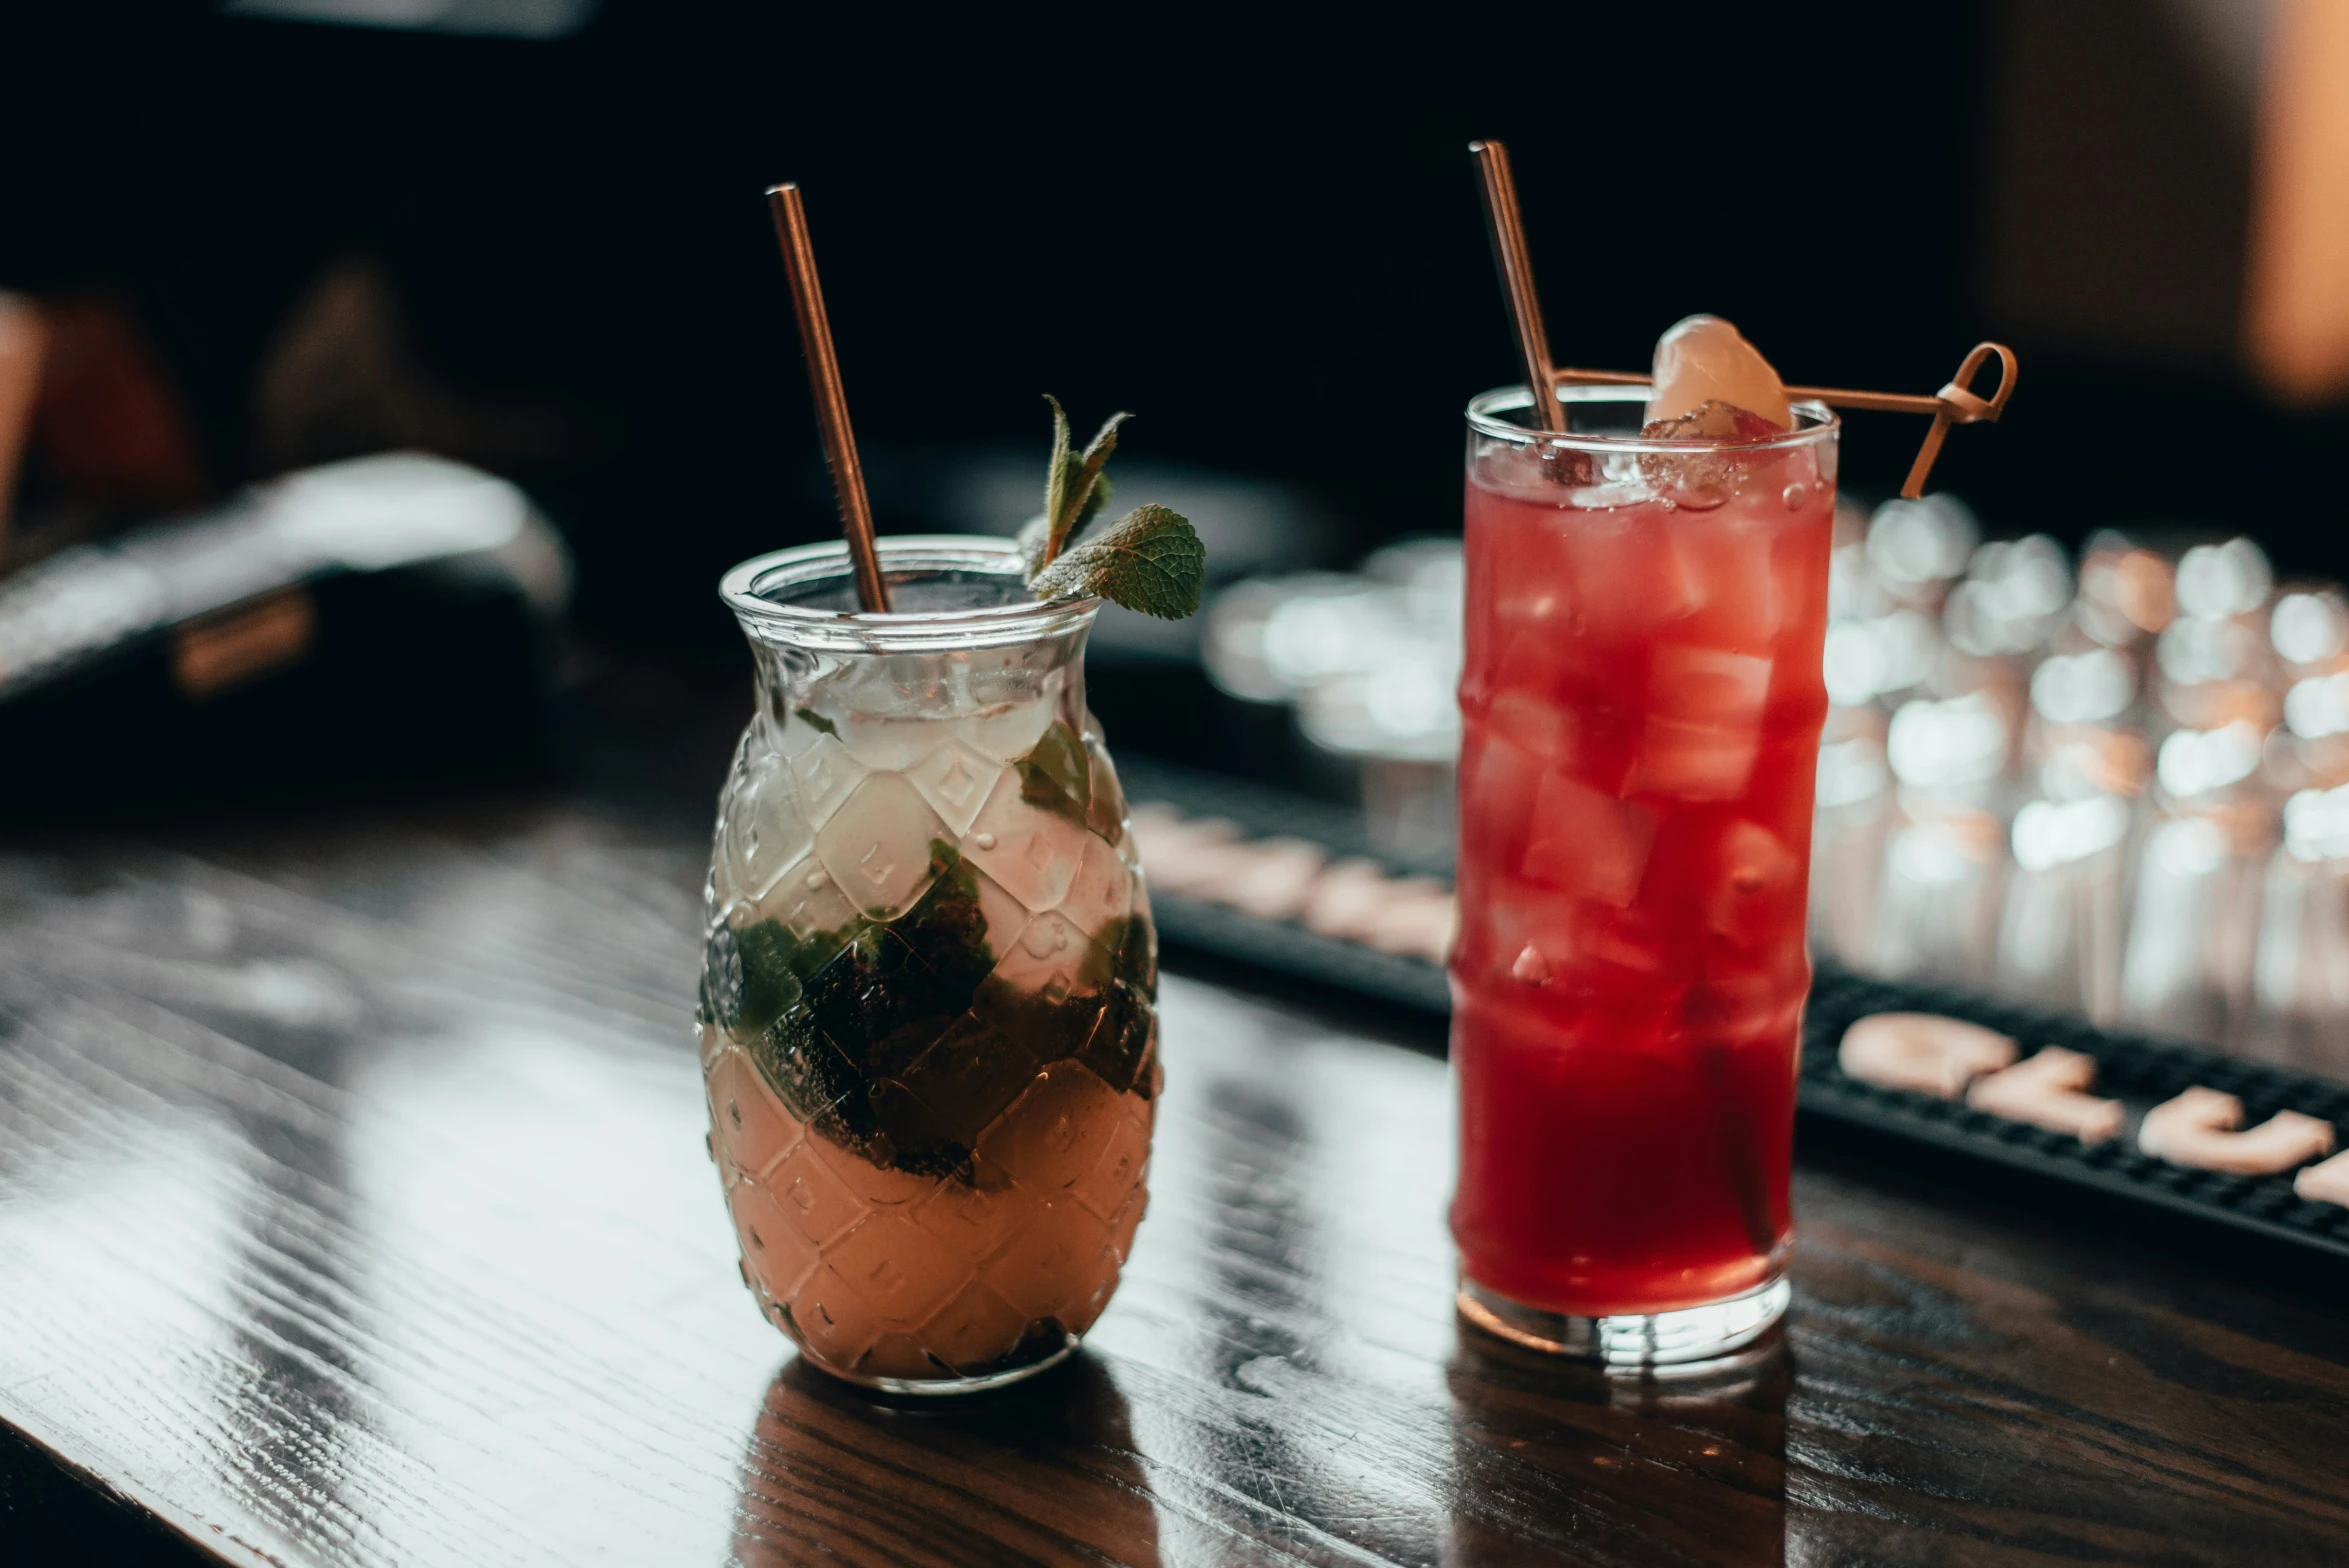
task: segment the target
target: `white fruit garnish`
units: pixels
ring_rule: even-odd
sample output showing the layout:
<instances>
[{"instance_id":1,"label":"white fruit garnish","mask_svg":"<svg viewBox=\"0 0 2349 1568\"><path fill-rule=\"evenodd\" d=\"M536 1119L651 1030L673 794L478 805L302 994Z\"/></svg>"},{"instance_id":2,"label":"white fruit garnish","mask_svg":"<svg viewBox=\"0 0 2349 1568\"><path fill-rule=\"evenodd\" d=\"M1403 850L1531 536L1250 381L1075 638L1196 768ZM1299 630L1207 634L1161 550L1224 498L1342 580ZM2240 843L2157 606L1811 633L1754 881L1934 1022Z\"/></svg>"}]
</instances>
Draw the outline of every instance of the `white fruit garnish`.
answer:
<instances>
[{"instance_id":1,"label":"white fruit garnish","mask_svg":"<svg viewBox=\"0 0 2349 1568\"><path fill-rule=\"evenodd\" d=\"M1658 339L1653 362L1653 387L1645 418L1650 423L1689 416L1707 402L1724 402L1789 430L1793 426L1791 408L1781 380L1769 362L1725 319L1703 314L1686 317Z\"/></svg>"}]
</instances>

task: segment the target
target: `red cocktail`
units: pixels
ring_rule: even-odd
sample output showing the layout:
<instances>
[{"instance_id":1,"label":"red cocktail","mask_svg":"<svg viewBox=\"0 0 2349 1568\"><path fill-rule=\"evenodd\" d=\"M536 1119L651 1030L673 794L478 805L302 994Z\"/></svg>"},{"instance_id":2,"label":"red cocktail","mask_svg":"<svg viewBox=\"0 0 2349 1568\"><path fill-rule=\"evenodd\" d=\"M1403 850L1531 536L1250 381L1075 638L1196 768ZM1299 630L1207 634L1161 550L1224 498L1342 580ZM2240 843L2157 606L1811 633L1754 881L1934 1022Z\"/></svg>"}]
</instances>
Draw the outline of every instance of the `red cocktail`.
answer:
<instances>
[{"instance_id":1,"label":"red cocktail","mask_svg":"<svg viewBox=\"0 0 2349 1568\"><path fill-rule=\"evenodd\" d=\"M1468 590L1453 1042L1461 1109L1461 1167L1452 1223L1463 1261L1462 1306L1474 1320L1523 1341L1645 1363L1702 1359L1754 1338L1782 1312L1796 1051L1809 970L1803 937L1816 749L1827 702L1821 676L1838 427L1826 408L1796 404L1790 429L1710 403L1712 440L1650 440L1639 435L1646 388L1566 389L1572 434L1537 433L1523 389L1487 394L1471 403L1466 519Z\"/></svg>"}]
</instances>

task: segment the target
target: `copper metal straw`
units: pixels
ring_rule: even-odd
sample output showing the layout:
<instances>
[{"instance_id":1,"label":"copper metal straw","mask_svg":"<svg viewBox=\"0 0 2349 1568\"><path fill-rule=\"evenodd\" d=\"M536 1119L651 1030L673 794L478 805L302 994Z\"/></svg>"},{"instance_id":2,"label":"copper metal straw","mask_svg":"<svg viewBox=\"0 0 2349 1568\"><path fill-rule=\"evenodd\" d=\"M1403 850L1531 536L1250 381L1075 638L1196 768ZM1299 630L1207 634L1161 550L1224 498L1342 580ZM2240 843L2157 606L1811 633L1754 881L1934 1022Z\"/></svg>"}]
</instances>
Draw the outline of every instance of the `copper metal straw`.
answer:
<instances>
[{"instance_id":1,"label":"copper metal straw","mask_svg":"<svg viewBox=\"0 0 2349 1568\"><path fill-rule=\"evenodd\" d=\"M1555 387L1556 375L1551 364L1543 318L1533 278L1520 207L1505 146L1496 140L1479 140L1469 145L1482 177L1485 212L1495 260L1509 305L1529 390ZM1537 415L1546 431L1566 433L1565 412L1553 390L1546 396L1536 396Z\"/></svg>"},{"instance_id":2,"label":"copper metal straw","mask_svg":"<svg viewBox=\"0 0 2349 1568\"><path fill-rule=\"evenodd\" d=\"M1563 434L1567 425L1555 388L1570 385L1649 386L1650 375L1551 366L1518 203L1506 151L1501 143L1487 139L1469 144L1482 176L1486 215L1503 287L1517 332L1529 389L1547 387L1550 395L1535 397L1544 430ZM1836 408L1926 414L1934 420L1900 492L1904 498L1917 499L1952 425L1997 421L2013 391L2020 371L2016 355L2006 345L1983 341L1969 352L1953 380L1931 396L1805 386L1784 387L1789 401L1817 401ZM1987 398L1971 389L1982 366L1994 354L2001 363L2001 380Z\"/></svg>"},{"instance_id":3,"label":"copper metal straw","mask_svg":"<svg viewBox=\"0 0 2349 1568\"><path fill-rule=\"evenodd\" d=\"M813 253L800 190L794 182L769 188L771 210L791 286L795 313L842 523L854 566L860 604L866 613L888 613L891 607L887 587L879 571L871 513Z\"/></svg>"}]
</instances>

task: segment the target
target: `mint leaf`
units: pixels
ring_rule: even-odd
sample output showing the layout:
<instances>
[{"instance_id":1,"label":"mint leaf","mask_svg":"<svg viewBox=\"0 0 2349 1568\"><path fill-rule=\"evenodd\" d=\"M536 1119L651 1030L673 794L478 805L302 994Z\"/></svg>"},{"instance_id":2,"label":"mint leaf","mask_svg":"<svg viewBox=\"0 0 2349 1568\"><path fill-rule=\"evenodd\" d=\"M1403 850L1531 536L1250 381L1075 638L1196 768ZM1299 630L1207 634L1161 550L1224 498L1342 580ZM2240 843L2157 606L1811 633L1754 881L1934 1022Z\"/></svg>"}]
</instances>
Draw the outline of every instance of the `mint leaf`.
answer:
<instances>
[{"instance_id":1,"label":"mint leaf","mask_svg":"<svg viewBox=\"0 0 2349 1568\"><path fill-rule=\"evenodd\" d=\"M1102 596L1133 610L1170 620L1187 617L1199 607L1204 571L1205 549L1188 520L1162 505L1145 504L1050 562L1030 583L1039 597Z\"/></svg>"},{"instance_id":2,"label":"mint leaf","mask_svg":"<svg viewBox=\"0 0 2349 1568\"><path fill-rule=\"evenodd\" d=\"M1111 415L1081 453L1073 453L1065 410L1051 394L1043 394L1053 410L1054 434L1048 469L1044 535L1040 550L1029 550L1023 541L1023 554L1028 558L1030 576L1063 553L1072 535L1090 521L1108 497L1100 472L1117 445L1116 430L1131 414L1123 412Z\"/></svg>"},{"instance_id":3,"label":"mint leaf","mask_svg":"<svg viewBox=\"0 0 2349 1568\"><path fill-rule=\"evenodd\" d=\"M1106 499L1102 469L1116 448L1118 427L1133 415L1120 411L1108 418L1081 454L1078 471L1072 480L1067 496L1071 506L1070 527L1061 535L1064 548L1068 536L1092 517Z\"/></svg>"},{"instance_id":4,"label":"mint leaf","mask_svg":"<svg viewBox=\"0 0 2349 1568\"><path fill-rule=\"evenodd\" d=\"M1055 397L1048 393L1043 395L1052 408L1053 438L1048 464L1045 516L1047 526L1047 544L1040 557L1041 563L1048 563L1059 554L1066 537L1065 513L1069 510L1068 490L1071 473L1070 431L1065 412Z\"/></svg>"}]
</instances>

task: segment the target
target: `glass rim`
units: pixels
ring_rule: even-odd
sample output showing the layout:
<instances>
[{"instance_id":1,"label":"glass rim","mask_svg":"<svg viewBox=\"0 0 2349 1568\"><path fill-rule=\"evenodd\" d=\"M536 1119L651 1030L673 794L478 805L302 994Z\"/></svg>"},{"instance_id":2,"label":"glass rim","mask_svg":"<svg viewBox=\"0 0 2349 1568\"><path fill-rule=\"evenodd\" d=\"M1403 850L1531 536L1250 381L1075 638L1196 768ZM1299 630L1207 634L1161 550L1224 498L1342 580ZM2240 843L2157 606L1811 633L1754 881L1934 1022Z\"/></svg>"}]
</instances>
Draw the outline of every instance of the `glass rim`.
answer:
<instances>
[{"instance_id":1,"label":"glass rim","mask_svg":"<svg viewBox=\"0 0 2349 1568\"><path fill-rule=\"evenodd\" d=\"M1523 444L1570 450L1670 453L1774 451L1789 450L1834 439L1841 428L1839 418L1831 407L1814 399L1796 400L1791 406L1798 417L1813 420L1781 435L1750 441L1724 441L1699 438L1668 438L1583 432L1550 432L1522 425L1500 417L1504 412L1531 410L1536 398L1525 384L1487 390L1470 399L1465 411L1469 427L1479 434ZM1645 382L1562 386L1555 389L1558 400L1566 405L1645 402L1653 383Z\"/></svg>"},{"instance_id":2,"label":"glass rim","mask_svg":"<svg viewBox=\"0 0 2349 1568\"><path fill-rule=\"evenodd\" d=\"M763 639L858 651L934 651L957 646L997 646L1055 635L1089 623L1102 602L1096 597L1067 597L1046 601L1025 599L983 607L935 611L872 613L781 602L766 596L780 589L800 590L854 579L847 541L835 539L773 551L741 561L721 575L718 594L748 632ZM883 575L961 570L983 573L1024 584L1025 564L1016 540L996 535L892 535L875 540Z\"/></svg>"}]
</instances>

